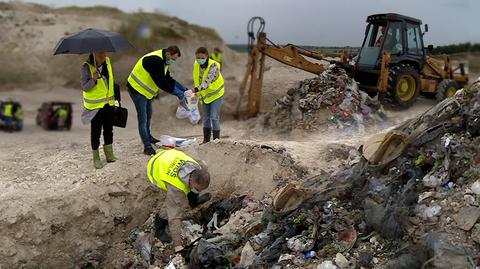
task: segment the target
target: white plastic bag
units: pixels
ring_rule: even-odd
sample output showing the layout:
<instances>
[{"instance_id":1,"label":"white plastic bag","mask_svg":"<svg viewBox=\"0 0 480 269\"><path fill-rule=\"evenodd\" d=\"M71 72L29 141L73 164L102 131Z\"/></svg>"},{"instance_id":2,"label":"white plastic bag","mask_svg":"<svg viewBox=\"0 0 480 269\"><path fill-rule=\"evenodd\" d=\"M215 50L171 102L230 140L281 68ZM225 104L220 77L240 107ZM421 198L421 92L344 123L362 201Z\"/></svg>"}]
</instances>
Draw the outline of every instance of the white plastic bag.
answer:
<instances>
[{"instance_id":1,"label":"white plastic bag","mask_svg":"<svg viewBox=\"0 0 480 269\"><path fill-rule=\"evenodd\" d=\"M188 109L191 111L197 108L198 103L198 99L195 93L194 94L192 90L188 90L184 92Z\"/></svg>"},{"instance_id":2,"label":"white plastic bag","mask_svg":"<svg viewBox=\"0 0 480 269\"><path fill-rule=\"evenodd\" d=\"M176 117L179 119L184 119L188 118L191 124L195 125L199 122L201 118L199 110L197 105L196 105L189 111L187 110L181 106L178 106L176 113Z\"/></svg>"}]
</instances>

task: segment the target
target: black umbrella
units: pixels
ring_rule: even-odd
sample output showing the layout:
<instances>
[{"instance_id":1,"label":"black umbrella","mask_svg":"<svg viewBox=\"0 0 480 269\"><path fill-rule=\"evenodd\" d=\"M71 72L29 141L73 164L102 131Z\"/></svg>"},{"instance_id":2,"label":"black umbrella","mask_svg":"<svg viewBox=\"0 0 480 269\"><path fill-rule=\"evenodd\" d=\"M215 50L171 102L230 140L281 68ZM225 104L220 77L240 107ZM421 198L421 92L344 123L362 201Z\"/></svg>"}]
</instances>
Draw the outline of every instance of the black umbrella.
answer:
<instances>
[{"instance_id":1,"label":"black umbrella","mask_svg":"<svg viewBox=\"0 0 480 269\"><path fill-rule=\"evenodd\" d=\"M114 32L90 28L64 37L59 41L54 50L54 55L61 54L82 54L98 52L114 52L134 47L125 39L125 38L118 33Z\"/></svg>"}]
</instances>

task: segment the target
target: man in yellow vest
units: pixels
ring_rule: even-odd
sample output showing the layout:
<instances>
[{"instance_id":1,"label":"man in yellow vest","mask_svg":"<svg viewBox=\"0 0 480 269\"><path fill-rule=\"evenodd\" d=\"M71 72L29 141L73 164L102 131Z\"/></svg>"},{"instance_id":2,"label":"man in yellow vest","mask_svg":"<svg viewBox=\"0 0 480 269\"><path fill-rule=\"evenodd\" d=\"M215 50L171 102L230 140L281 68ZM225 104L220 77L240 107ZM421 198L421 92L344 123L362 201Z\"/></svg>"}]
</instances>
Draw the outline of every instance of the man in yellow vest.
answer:
<instances>
[{"instance_id":1,"label":"man in yellow vest","mask_svg":"<svg viewBox=\"0 0 480 269\"><path fill-rule=\"evenodd\" d=\"M8 102L5 102L3 107L3 111L2 115L5 123L5 128L7 131L11 131L13 127L12 128L13 120L13 103L6 101Z\"/></svg>"},{"instance_id":2,"label":"man in yellow vest","mask_svg":"<svg viewBox=\"0 0 480 269\"><path fill-rule=\"evenodd\" d=\"M213 52L210 57L213 60L220 64L220 70L223 64L222 63L223 58L221 49L217 47L215 48L214 48Z\"/></svg>"},{"instance_id":3,"label":"man in yellow vest","mask_svg":"<svg viewBox=\"0 0 480 269\"><path fill-rule=\"evenodd\" d=\"M196 93L203 104L204 120L204 129L203 127L204 138L203 143L209 142L211 137L212 131L213 129L213 139L220 139L220 115L224 92L224 80L220 70L219 64L215 61L209 58L208 50L203 47L199 47L195 53L196 59L194 63L193 73L194 87L193 92Z\"/></svg>"},{"instance_id":4,"label":"man in yellow vest","mask_svg":"<svg viewBox=\"0 0 480 269\"><path fill-rule=\"evenodd\" d=\"M151 135L150 130L152 111L152 99L157 97L160 89L173 95L177 96L182 106L186 108L186 102L184 92L186 88L176 81L170 76L169 67L181 56L181 52L177 46L170 46L170 47L148 53L139 59L128 78L127 88L136 108L137 114L139 134L144 145L144 154L153 156L156 152L151 145L160 141Z\"/></svg>"},{"instance_id":5,"label":"man in yellow vest","mask_svg":"<svg viewBox=\"0 0 480 269\"><path fill-rule=\"evenodd\" d=\"M147 174L151 183L157 187L167 192L166 199L164 205L167 213L169 228L176 252L181 251L183 247L181 235L181 229L183 213L188 210L188 205L193 208L209 200L211 196L207 193L200 196L198 193L208 188L210 181L210 175L206 168L203 168L196 160L179 150L173 149L165 150L161 149L157 154L150 159L147 168Z\"/></svg>"},{"instance_id":6,"label":"man in yellow vest","mask_svg":"<svg viewBox=\"0 0 480 269\"><path fill-rule=\"evenodd\" d=\"M68 109L64 106L58 107L55 113L57 118L57 127L58 129L62 129L67 127L66 124L68 116Z\"/></svg>"}]
</instances>

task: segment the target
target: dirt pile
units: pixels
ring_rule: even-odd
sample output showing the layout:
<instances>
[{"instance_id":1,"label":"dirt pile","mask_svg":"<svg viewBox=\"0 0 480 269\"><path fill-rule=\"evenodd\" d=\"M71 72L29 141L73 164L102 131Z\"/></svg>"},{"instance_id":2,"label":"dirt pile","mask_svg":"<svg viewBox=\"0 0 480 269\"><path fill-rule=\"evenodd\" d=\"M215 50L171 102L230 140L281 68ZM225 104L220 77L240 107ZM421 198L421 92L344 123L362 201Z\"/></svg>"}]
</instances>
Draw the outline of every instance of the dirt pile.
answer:
<instances>
[{"instance_id":1,"label":"dirt pile","mask_svg":"<svg viewBox=\"0 0 480 269\"><path fill-rule=\"evenodd\" d=\"M330 128L363 130L366 126L370 126L381 123L384 119L384 115L380 111L380 104L358 89L357 83L347 74L345 70L335 65L330 65L327 70L317 77L299 82L296 86L289 90L286 95L277 100L271 111L267 112L263 120L266 127L270 127L290 130L298 128L308 130L313 129L317 129L328 124Z\"/></svg>"},{"instance_id":2,"label":"dirt pile","mask_svg":"<svg viewBox=\"0 0 480 269\"><path fill-rule=\"evenodd\" d=\"M91 168L90 154L82 145L75 143L66 143L67 138L57 139L57 153L50 156L43 156L47 150L36 148L35 152L31 152L29 146L21 150L5 149L16 152L15 159L16 165L2 165L2 179L1 184L3 191L0 208L2 233L0 237L0 264L10 268L22 267L27 268L68 268L74 264L84 268L112 268L112 262L128 254L128 248L123 250L113 246L121 246L133 228L143 224L154 209L162 207L164 193L149 184L145 169L149 156L144 156L129 139L116 139L116 150L120 160L97 171ZM303 176L305 170L294 161L284 149L262 145L223 141L206 145L194 145L187 149L192 155L205 161L211 167L212 183L210 190L217 199L235 192L248 192L253 197L261 197L277 185L279 181L295 179ZM28 161L33 159L40 164L34 166L28 165ZM121 254L107 254L118 250ZM2 163L8 159L2 157Z\"/></svg>"}]
</instances>

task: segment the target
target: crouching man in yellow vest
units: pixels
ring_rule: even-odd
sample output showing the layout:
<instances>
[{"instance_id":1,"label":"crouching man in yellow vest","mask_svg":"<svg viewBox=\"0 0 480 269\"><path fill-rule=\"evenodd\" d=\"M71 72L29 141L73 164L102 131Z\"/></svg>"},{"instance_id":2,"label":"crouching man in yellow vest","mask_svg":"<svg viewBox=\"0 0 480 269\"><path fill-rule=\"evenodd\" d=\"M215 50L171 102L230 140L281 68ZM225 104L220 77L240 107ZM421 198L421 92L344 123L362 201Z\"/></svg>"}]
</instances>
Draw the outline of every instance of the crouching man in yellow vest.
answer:
<instances>
[{"instance_id":1,"label":"crouching man in yellow vest","mask_svg":"<svg viewBox=\"0 0 480 269\"><path fill-rule=\"evenodd\" d=\"M209 142L213 131L213 139L220 139L220 115L224 91L224 80L220 70L220 64L209 58L208 49L201 47L196 50L196 61L194 62L193 73L194 87L193 92L195 92L203 104L204 120L204 129L203 127L204 138L203 143Z\"/></svg>"},{"instance_id":2,"label":"crouching man in yellow vest","mask_svg":"<svg viewBox=\"0 0 480 269\"><path fill-rule=\"evenodd\" d=\"M159 188L167 192L166 199L164 203L168 218L168 224L174 246L176 252L181 251L183 247L181 235L181 229L183 213L188 210L188 205L193 208L209 200L211 195L208 193L199 196L199 192L204 190L210 185L210 175L206 168L204 168L195 160L184 152L174 149L165 150L161 149L158 153L151 158L147 167L147 174L150 182ZM165 224L162 228L166 228L166 221Z\"/></svg>"}]
</instances>

